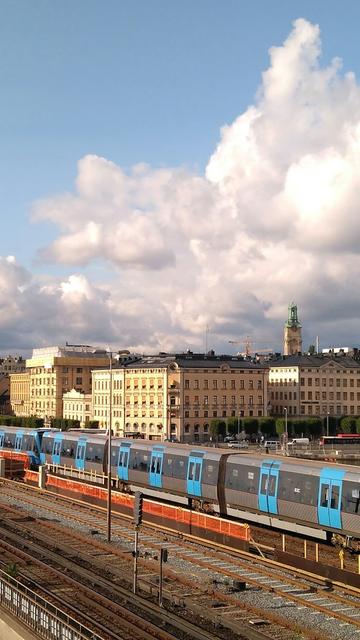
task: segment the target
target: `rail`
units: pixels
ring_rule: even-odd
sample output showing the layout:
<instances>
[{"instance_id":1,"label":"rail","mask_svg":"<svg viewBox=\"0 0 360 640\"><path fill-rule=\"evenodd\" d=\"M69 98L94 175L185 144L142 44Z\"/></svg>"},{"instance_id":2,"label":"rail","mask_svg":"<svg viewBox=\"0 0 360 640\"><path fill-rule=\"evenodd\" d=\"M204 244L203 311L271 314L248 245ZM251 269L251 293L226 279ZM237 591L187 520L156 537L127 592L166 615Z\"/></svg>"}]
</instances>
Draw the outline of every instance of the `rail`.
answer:
<instances>
[{"instance_id":1,"label":"rail","mask_svg":"<svg viewBox=\"0 0 360 640\"><path fill-rule=\"evenodd\" d=\"M60 638L64 640L101 640L101 637L55 606L14 578L6 574L4 571L0 570L0 605L21 622L28 628L36 633L36 636L48 640L57 640Z\"/></svg>"}]
</instances>

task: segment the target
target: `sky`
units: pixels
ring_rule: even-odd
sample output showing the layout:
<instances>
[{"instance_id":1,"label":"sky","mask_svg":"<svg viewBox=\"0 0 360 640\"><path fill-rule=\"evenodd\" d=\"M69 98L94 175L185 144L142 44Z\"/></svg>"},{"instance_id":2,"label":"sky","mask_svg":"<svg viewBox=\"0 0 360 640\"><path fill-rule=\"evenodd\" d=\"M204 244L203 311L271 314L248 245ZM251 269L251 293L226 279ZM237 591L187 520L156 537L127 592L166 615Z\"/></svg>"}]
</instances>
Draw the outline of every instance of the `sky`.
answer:
<instances>
[{"instance_id":1,"label":"sky","mask_svg":"<svg viewBox=\"0 0 360 640\"><path fill-rule=\"evenodd\" d=\"M225 354L243 350L245 336L251 336L254 348L281 350L288 303L295 301L303 328L304 349L319 336L321 346L360 346L359 246L360 140L359 32L360 6L359 2L258 0L180 0L106 0L49 1L3 0L0 5L0 353L28 353L35 347L68 343L81 343L146 352L214 349Z\"/></svg>"}]
</instances>

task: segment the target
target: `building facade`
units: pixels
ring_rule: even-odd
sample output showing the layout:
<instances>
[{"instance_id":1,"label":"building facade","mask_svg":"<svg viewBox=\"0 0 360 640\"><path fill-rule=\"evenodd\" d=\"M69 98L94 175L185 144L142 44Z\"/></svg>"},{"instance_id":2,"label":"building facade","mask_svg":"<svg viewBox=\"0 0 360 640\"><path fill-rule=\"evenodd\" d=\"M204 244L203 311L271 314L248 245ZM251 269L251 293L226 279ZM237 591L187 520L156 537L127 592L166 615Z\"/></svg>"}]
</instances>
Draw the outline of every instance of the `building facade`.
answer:
<instances>
[{"instance_id":1,"label":"building facade","mask_svg":"<svg viewBox=\"0 0 360 640\"><path fill-rule=\"evenodd\" d=\"M59 346L34 349L31 358L26 361L26 372L17 376L23 376L25 389L27 376L29 376L29 415L35 415L49 421L52 417L63 418L63 395L72 389L85 394L91 394L92 376L92 370L98 367L103 367L110 363L107 352L84 345L66 345L64 348Z\"/></svg>"},{"instance_id":2,"label":"building facade","mask_svg":"<svg viewBox=\"0 0 360 640\"><path fill-rule=\"evenodd\" d=\"M112 427L118 436L129 436L137 433L154 440L175 439L183 441L207 441L210 437L210 424L212 419L220 418L224 420L230 417L267 416L268 400L267 396L268 366L250 362L238 357L224 356L210 356L188 353L189 354L151 356L140 358L135 362L128 363L112 370L112 384L109 370L93 371L93 419L98 420L101 427L105 428L109 427L110 405L110 385L112 386L111 403Z\"/></svg>"},{"instance_id":3,"label":"building facade","mask_svg":"<svg viewBox=\"0 0 360 640\"><path fill-rule=\"evenodd\" d=\"M269 383L269 397L271 405L271 410L274 415L283 415L286 407L289 416L315 416L320 417L333 416L360 415L360 362L348 356L318 355L311 356L291 356L270 362Z\"/></svg>"},{"instance_id":4,"label":"building facade","mask_svg":"<svg viewBox=\"0 0 360 640\"><path fill-rule=\"evenodd\" d=\"M88 427L91 419L92 411L92 394L85 394L75 389L73 389L63 395L63 419L79 420L80 427Z\"/></svg>"},{"instance_id":5,"label":"building facade","mask_svg":"<svg viewBox=\"0 0 360 640\"><path fill-rule=\"evenodd\" d=\"M0 374L10 375L12 373L17 373L25 371L25 367L26 361L20 356L16 355L16 356L9 355L4 358L0 358Z\"/></svg>"},{"instance_id":6,"label":"building facade","mask_svg":"<svg viewBox=\"0 0 360 640\"><path fill-rule=\"evenodd\" d=\"M285 324L284 331L284 348L283 352L286 356L290 355L301 354L302 352L302 340L301 325L298 319L297 310L297 306L293 303L291 303L288 308L288 319Z\"/></svg>"},{"instance_id":7,"label":"building facade","mask_svg":"<svg viewBox=\"0 0 360 640\"><path fill-rule=\"evenodd\" d=\"M11 411L15 416L26 417L31 416L30 407L30 372L24 372L22 373L16 373L10 374L10 395Z\"/></svg>"}]
</instances>

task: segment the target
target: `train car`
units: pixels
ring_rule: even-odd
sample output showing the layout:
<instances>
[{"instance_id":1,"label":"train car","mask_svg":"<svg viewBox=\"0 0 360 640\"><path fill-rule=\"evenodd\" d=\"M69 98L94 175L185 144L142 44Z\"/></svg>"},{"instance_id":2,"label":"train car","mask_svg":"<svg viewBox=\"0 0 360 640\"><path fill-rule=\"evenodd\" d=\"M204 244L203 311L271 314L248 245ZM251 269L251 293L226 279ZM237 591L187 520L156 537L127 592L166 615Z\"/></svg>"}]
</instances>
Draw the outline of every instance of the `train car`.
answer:
<instances>
[{"instance_id":1,"label":"train car","mask_svg":"<svg viewBox=\"0 0 360 640\"><path fill-rule=\"evenodd\" d=\"M43 465L44 463L58 467L63 467L63 474L67 475L65 470L74 468L80 471L93 472L99 475L103 475L104 469L105 446L107 441L105 435L94 433L81 433L77 431L58 432L54 431L43 434L42 451L41 460Z\"/></svg>"},{"instance_id":2,"label":"train car","mask_svg":"<svg viewBox=\"0 0 360 640\"><path fill-rule=\"evenodd\" d=\"M43 434L48 430L44 429L36 429L22 428L11 426L0 425L0 451L7 452L12 452L12 454L25 454L28 458L29 466L36 466L40 464L41 448Z\"/></svg>"},{"instance_id":3,"label":"train car","mask_svg":"<svg viewBox=\"0 0 360 640\"><path fill-rule=\"evenodd\" d=\"M202 449L181 444L165 442L161 444L151 441L130 441L114 438L112 442L112 477L117 477L121 485L128 484L132 490L146 490L147 495L163 497L169 500L169 494L174 501L183 504L187 504L191 501L197 500L204 503L218 504L218 480L220 468L224 467L226 459L230 454L220 449Z\"/></svg>"},{"instance_id":4,"label":"train car","mask_svg":"<svg viewBox=\"0 0 360 640\"><path fill-rule=\"evenodd\" d=\"M269 459L254 455L248 455L241 458L228 458L225 480L226 515L252 521L269 526L321 539L329 539L334 533L360 538L360 474L355 467L343 465L326 465L320 462L280 457Z\"/></svg>"},{"instance_id":5,"label":"train car","mask_svg":"<svg viewBox=\"0 0 360 640\"><path fill-rule=\"evenodd\" d=\"M112 438L111 473L119 489L135 491L140 490L146 495L176 503L214 510L222 515L241 519L325 540L335 533L360 539L360 471L355 467L325 463L280 456L272 456L229 451L223 449L199 447L174 443ZM107 474L107 435L98 433L64 432L45 434L43 438L43 449L44 461L58 467L63 465L65 474L73 469L81 471L95 471L99 474Z\"/></svg>"}]
</instances>

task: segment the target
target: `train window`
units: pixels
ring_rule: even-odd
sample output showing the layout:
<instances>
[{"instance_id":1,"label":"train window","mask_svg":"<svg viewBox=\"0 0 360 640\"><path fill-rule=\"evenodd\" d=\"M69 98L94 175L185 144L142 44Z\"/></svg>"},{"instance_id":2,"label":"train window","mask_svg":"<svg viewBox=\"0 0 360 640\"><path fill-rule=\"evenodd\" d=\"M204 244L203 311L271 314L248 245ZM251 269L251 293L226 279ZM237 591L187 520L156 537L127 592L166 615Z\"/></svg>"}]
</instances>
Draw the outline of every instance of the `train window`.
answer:
<instances>
[{"instance_id":1,"label":"train window","mask_svg":"<svg viewBox=\"0 0 360 640\"><path fill-rule=\"evenodd\" d=\"M116 467L119 454L119 448L117 447L111 447L111 465ZM120 456L119 465L121 466L121 461L120 463L121 458ZM122 456L123 452L119 455Z\"/></svg>"},{"instance_id":2,"label":"train window","mask_svg":"<svg viewBox=\"0 0 360 640\"><path fill-rule=\"evenodd\" d=\"M146 452L136 449L130 448L130 457L129 468L145 472L149 472L149 464L148 460L149 456Z\"/></svg>"},{"instance_id":3,"label":"train window","mask_svg":"<svg viewBox=\"0 0 360 640\"><path fill-rule=\"evenodd\" d=\"M217 482L218 470L218 463L213 461L203 460L202 475L202 483L209 485L216 486Z\"/></svg>"},{"instance_id":4,"label":"train window","mask_svg":"<svg viewBox=\"0 0 360 640\"><path fill-rule=\"evenodd\" d=\"M268 495L271 496L275 496L276 488L276 480L277 480L276 476L272 475L269 476L268 485Z\"/></svg>"},{"instance_id":5,"label":"train window","mask_svg":"<svg viewBox=\"0 0 360 640\"><path fill-rule=\"evenodd\" d=\"M42 448L47 455L52 455L53 449L53 442L54 442L53 438L49 438L45 437L43 440Z\"/></svg>"},{"instance_id":6,"label":"train window","mask_svg":"<svg viewBox=\"0 0 360 640\"><path fill-rule=\"evenodd\" d=\"M300 473L287 472L280 470L279 479L278 495L279 499L302 504L315 506L317 504L317 500L319 485L319 477L310 477Z\"/></svg>"},{"instance_id":7,"label":"train window","mask_svg":"<svg viewBox=\"0 0 360 640\"><path fill-rule=\"evenodd\" d=\"M346 481L343 482L342 505L342 511L346 513L355 514L360 514L360 494L359 487L358 483Z\"/></svg>"},{"instance_id":8,"label":"train window","mask_svg":"<svg viewBox=\"0 0 360 640\"><path fill-rule=\"evenodd\" d=\"M196 463L195 466L195 481L197 481L197 483L200 479L200 475L201 465L200 463Z\"/></svg>"},{"instance_id":9,"label":"train window","mask_svg":"<svg viewBox=\"0 0 360 640\"><path fill-rule=\"evenodd\" d=\"M100 444L89 444L88 442L86 449L86 459L87 461L96 462L102 462L104 454L104 445Z\"/></svg>"},{"instance_id":10,"label":"train window","mask_svg":"<svg viewBox=\"0 0 360 640\"><path fill-rule=\"evenodd\" d=\"M237 463L238 464L227 464L225 482L225 487L233 490L242 491L247 493L256 494L258 493L259 476L259 469L242 464L241 465Z\"/></svg>"},{"instance_id":11,"label":"train window","mask_svg":"<svg viewBox=\"0 0 360 640\"><path fill-rule=\"evenodd\" d=\"M261 492L262 494L266 494L267 490L268 480L268 476L267 474L263 474L261 478Z\"/></svg>"},{"instance_id":12,"label":"train window","mask_svg":"<svg viewBox=\"0 0 360 640\"><path fill-rule=\"evenodd\" d=\"M9 449L13 449L15 445L15 433L7 433L5 434L4 447Z\"/></svg>"},{"instance_id":13,"label":"train window","mask_svg":"<svg viewBox=\"0 0 360 640\"><path fill-rule=\"evenodd\" d=\"M188 478L189 480L193 480L194 478L194 463L192 462L191 461L189 465Z\"/></svg>"},{"instance_id":14,"label":"train window","mask_svg":"<svg viewBox=\"0 0 360 640\"><path fill-rule=\"evenodd\" d=\"M156 473L159 474L161 469L161 460L158 456L156 459Z\"/></svg>"},{"instance_id":15,"label":"train window","mask_svg":"<svg viewBox=\"0 0 360 640\"><path fill-rule=\"evenodd\" d=\"M170 477L180 479L185 479L186 475L185 457L181 456L177 456L177 455L172 458L167 457L167 455L165 452L163 466L163 471L164 475Z\"/></svg>"},{"instance_id":16,"label":"train window","mask_svg":"<svg viewBox=\"0 0 360 640\"><path fill-rule=\"evenodd\" d=\"M323 507L328 507L328 501L329 489L329 485L327 484L322 484L321 491L320 505Z\"/></svg>"},{"instance_id":17,"label":"train window","mask_svg":"<svg viewBox=\"0 0 360 640\"><path fill-rule=\"evenodd\" d=\"M62 440L62 446L61 455L65 457L74 458L74 455L76 447L76 442L69 440L64 440L66 439Z\"/></svg>"},{"instance_id":18,"label":"train window","mask_svg":"<svg viewBox=\"0 0 360 640\"><path fill-rule=\"evenodd\" d=\"M332 486L331 506L331 508L336 509L338 509L339 501L339 487L337 486Z\"/></svg>"}]
</instances>

